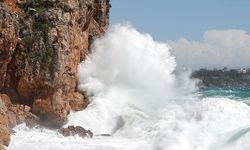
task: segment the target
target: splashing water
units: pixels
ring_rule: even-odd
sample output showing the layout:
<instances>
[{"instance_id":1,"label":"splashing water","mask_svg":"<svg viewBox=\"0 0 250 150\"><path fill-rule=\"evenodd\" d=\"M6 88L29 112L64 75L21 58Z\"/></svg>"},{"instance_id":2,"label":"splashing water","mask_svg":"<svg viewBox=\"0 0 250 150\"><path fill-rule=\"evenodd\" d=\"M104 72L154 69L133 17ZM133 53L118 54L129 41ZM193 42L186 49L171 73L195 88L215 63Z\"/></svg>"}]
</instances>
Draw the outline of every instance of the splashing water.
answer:
<instances>
[{"instance_id":1,"label":"splashing water","mask_svg":"<svg viewBox=\"0 0 250 150\"><path fill-rule=\"evenodd\" d=\"M136 149L155 150L250 150L250 133L248 132L250 125L250 107L244 103L227 98L197 98L189 94L194 88L194 82L185 76L177 76L173 73L176 67L175 58L170 54L168 45L163 43L155 42L150 35L140 33L130 26L124 25L116 25L112 30L104 36L96 40L92 46L93 53L83 62L79 66L79 90L85 91L90 98L91 102L87 109L77 112L71 112L68 118L68 125L80 125L93 131L96 136L92 139L81 139L77 137L63 138L54 131L46 129L27 129L23 125L16 127L17 134L13 136L9 149L79 149L80 146L83 149L115 149L119 150L123 149L130 150ZM110 137L97 136L101 134L111 134Z\"/></svg>"},{"instance_id":2,"label":"splashing water","mask_svg":"<svg viewBox=\"0 0 250 150\"><path fill-rule=\"evenodd\" d=\"M127 109L132 107L142 111L144 113L155 116L157 110L167 105L170 99L175 99L182 96L178 92L174 75L172 74L176 66L174 57L170 55L168 45L161 43L154 42L152 38L148 35L141 34L131 27L118 25L113 28L115 29L105 36L95 41L93 48L93 54L90 55L88 59L79 66L79 89L86 92L90 95L94 95L92 98L93 100L90 108L94 105L94 107L103 107L99 109L86 109L88 113L98 113L98 121L102 122L102 127L99 123L95 123L96 125L89 127L92 128L95 126L106 129L115 125L111 118L121 117L127 113Z\"/></svg>"}]
</instances>

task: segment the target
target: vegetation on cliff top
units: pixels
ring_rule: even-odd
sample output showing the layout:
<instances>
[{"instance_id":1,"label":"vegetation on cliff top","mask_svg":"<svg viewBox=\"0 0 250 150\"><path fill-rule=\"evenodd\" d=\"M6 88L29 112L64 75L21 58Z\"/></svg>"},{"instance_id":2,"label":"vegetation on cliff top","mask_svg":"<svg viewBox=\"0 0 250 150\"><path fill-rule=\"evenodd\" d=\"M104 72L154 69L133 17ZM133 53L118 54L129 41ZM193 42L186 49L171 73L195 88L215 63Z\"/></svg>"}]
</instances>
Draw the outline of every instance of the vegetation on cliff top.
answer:
<instances>
[{"instance_id":1,"label":"vegetation on cliff top","mask_svg":"<svg viewBox=\"0 0 250 150\"><path fill-rule=\"evenodd\" d=\"M211 70L205 69L201 69L193 72L192 74L192 78L197 78L201 80L200 85L202 87L250 87L250 69L229 69L225 68L220 70L216 69Z\"/></svg>"}]
</instances>

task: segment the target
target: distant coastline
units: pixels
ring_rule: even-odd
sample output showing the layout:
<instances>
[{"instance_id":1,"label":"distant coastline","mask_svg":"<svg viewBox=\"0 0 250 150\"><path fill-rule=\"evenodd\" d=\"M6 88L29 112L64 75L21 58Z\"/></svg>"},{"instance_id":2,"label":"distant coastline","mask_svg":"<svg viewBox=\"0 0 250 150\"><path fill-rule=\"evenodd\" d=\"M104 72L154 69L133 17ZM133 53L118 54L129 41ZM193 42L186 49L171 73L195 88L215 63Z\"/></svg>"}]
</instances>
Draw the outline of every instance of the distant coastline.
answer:
<instances>
[{"instance_id":1,"label":"distant coastline","mask_svg":"<svg viewBox=\"0 0 250 150\"><path fill-rule=\"evenodd\" d=\"M247 68L236 69L232 69L225 68L221 69L211 69L213 70L206 69L202 69L194 71L191 76L193 78L199 79L200 81L198 84L199 87L204 88L222 87L222 88L241 87L250 87L250 68L246 69Z\"/></svg>"}]
</instances>

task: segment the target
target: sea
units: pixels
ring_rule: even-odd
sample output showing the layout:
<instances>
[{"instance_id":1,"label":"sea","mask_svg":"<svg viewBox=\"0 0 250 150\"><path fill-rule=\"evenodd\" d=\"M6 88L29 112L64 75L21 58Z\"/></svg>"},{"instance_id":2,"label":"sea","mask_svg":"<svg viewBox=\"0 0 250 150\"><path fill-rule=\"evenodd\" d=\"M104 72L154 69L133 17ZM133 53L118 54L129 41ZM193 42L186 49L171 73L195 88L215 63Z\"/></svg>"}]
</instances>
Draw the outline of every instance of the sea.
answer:
<instances>
[{"instance_id":1,"label":"sea","mask_svg":"<svg viewBox=\"0 0 250 150\"><path fill-rule=\"evenodd\" d=\"M149 34L139 32L130 25L118 24L111 28L109 32L102 37L95 40L91 47L92 52L87 59L80 64L78 70L79 90L84 92L88 95L90 102L89 106L84 110L76 112L71 112L68 117L68 121L65 127L69 125L79 125L87 129L91 130L94 134L93 138L81 138L77 136L65 137L61 135L54 129L38 126L31 129L22 124L15 127L8 150L250 150L250 88L231 87L231 88L200 88L196 86L198 80L190 79L190 72L174 73L178 65L167 44L155 41Z\"/></svg>"}]
</instances>

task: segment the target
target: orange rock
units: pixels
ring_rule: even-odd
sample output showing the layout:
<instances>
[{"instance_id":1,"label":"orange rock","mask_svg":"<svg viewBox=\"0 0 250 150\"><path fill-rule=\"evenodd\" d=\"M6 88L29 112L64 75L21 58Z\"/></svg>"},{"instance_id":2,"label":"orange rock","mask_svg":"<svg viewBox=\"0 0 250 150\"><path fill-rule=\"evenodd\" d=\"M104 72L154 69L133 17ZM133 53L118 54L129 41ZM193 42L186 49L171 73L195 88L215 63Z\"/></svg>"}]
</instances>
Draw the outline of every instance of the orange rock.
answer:
<instances>
[{"instance_id":1,"label":"orange rock","mask_svg":"<svg viewBox=\"0 0 250 150\"><path fill-rule=\"evenodd\" d=\"M71 108L74 110L83 110L88 104L87 99L79 93L76 93L77 81L77 72L78 64L87 57L90 45L93 39L104 34L108 27L109 11L110 6L108 0L89 1L88 4L84 1L75 0L57 1L50 3L46 3L43 1L32 1L34 7L35 6L50 8L39 12L36 7L28 9L26 13L15 18L16 14L14 13L19 11L17 6L14 0L4 0L5 4L12 9L6 9L6 7L0 5L0 32L4 37L2 40L0 36L0 51L2 47L6 54L5 58L0 59L0 89L3 88L5 92L9 95L12 101L29 105L34 113L40 117L42 122L51 126L57 127L65 124ZM20 123L24 120L23 115L17 108L13 108L13 112L17 115L16 119L16 123ZM28 108L20 106L21 109L27 112ZM9 12L10 15L1 15ZM1 24L7 24L1 28ZM1 44L6 42L8 45Z\"/></svg>"},{"instance_id":2,"label":"orange rock","mask_svg":"<svg viewBox=\"0 0 250 150\"><path fill-rule=\"evenodd\" d=\"M10 141L10 131L8 125L8 119L5 112L4 112L2 108L0 108L0 145L2 144L6 146L8 146Z\"/></svg>"},{"instance_id":3,"label":"orange rock","mask_svg":"<svg viewBox=\"0 0 250 150\"><path fill-rule=\"evenodd\" d=\"M72 110L77 111L83 110L83 109L87 107L88 103L88 101L81 93L75 92L72 94L72 96L69 101L69 103L71 107Z\"/></svg>"},{"instance_id":4,"label":"orange rock","mask_svg":"<svg viewBox=\"0 0 250 150\"><path fill-rule=\"evenodd\" d=\"M17 5L15 1L16 0L4 0L4 2L9 8L10 9L14 12L19 13L21 12L21 10Z\"/></svg>"},{"instance_id":5,"label":"orange rock","mask_svg":"<svg viewBox=\"0 0 250 150\"><path fill-rule=\"evenodd\" d=\"M14 127L18 124L24 123L25 122L27 126L31 128L38 124L39 120L39 117L38 117L30 112L29 113L30 107L25 105L21 105L17 104L19 105L14 105L10 106L8 111L6 113L7 118L9 127L10 129Z\"/></svg>"},{"instance_id":6,"label":"orange rock","mask_svg":"<svg viewBox=\"0 0 250 150\"><path fill-rule=\"evenodd\" d=\"M61 101L60 94L60 92L52 96L59 97L56 99L57 98L52 98L54 99L53 103L47 99L36 99L33 103L32 107L32 111L39 116L41 116L42 121L41 119L43 125L49 126L53 128L57 128L63 125L67 120L67 116L69 112L70 109L69 104L67 101Z\"/></svg>"},{"instance_id":7,"label":"orange rock","mask_svg":"<svg viewBox=\"0 0 250 150\"><path fill-rule=\"evenodd\" d=\"M0 150L6 150L4 146L1 144L0 145Z\"/></svg>"},{"instance_id":8,"label":"orange rock","mask_svg":"<svg viewBox=\"0 0 250 150\"><path fill-rule=\"evenodd\" d=\"M10 131L8 127L9 126L7 126L0 124L0 144L2 144L6 146L8 146L10 142Z\"/></svg>"},{"instance_id":9,"label":"orange rock","mask_svg":"<svg viewBox=\"0 0 250 150\"><path fill-rule=\"evenodd\" d=\"M8 109L11 105L11 101L8 95L4 94L0 94L0 100L1 98L3 102Z\"/></svg>"}]
</instances>

